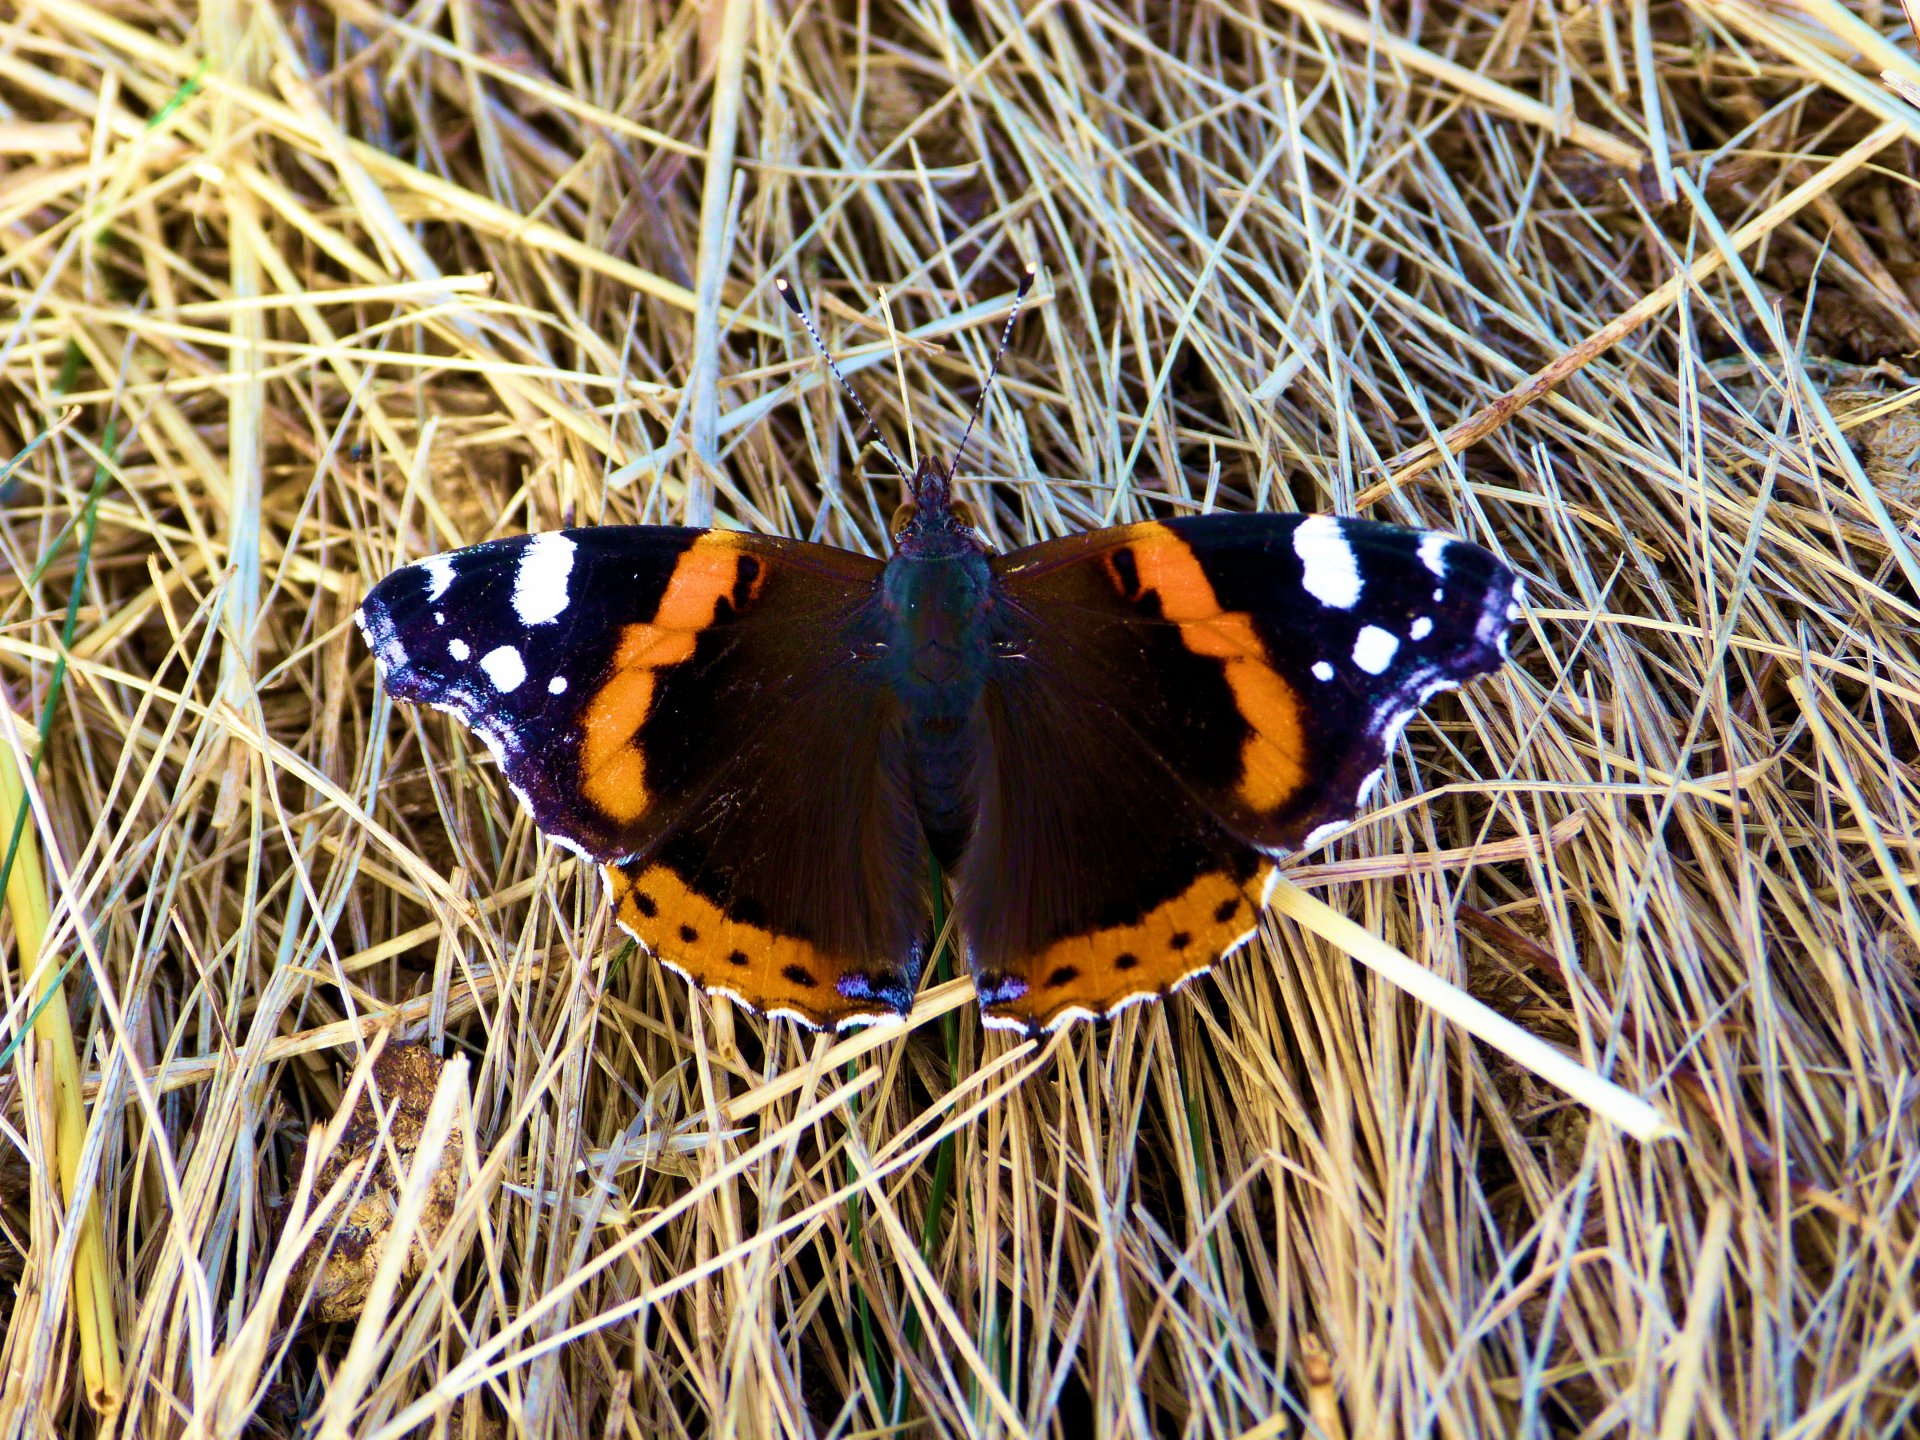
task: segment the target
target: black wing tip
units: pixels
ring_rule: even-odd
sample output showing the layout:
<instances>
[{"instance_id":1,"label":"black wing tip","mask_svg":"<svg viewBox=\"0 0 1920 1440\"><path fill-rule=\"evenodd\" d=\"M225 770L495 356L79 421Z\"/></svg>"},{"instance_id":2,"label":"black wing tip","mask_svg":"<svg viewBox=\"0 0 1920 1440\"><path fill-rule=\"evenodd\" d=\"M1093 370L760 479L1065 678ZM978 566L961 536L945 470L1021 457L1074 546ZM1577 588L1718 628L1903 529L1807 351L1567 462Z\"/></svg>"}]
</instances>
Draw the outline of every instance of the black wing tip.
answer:
<instances>
[{"instance_id":1,"label":"black wing tip","mask_svg":"<svg viewBox=\"0 0 1920 1440\"><path fill-rule=\"evenodd\" d=\"M382 680L392 694L396 677L403 676L408 668L408 656L389 608L380 597L380 586L376 586L364 599L354 613L354 621L376 662Z\"/></svg>"},{"instance_id":2,"label":"black wing tip","mask_svg":"<svg viewBox=\"0 0 1920 1440\"><path fill-rule=\"evenodd\" d=\"M1471 587L1457 613L1473 618L1460 628L1461 638L1448 654L1408 676L1386 699L1349 756L1353 763L1339 767L1326 783L1325 800L1303 819L1305 834L1287 851L1296 854L1313 849L1360 817L1383 775L1405 726L1439 695L1500 672L1511 662L1510 645L1513 629L1525 612L1525 578L1483 547L1440 532L1411 532L1431 547L1436 560L1444 553L1445 571L1435 575L1443 587ZM1478 578L1462 577L1457 567L1463 562L1484 569Z\"/></svg>"},{"instance_id":3,"label":"black wing tip","mask_svg":"<svg viewBox=\"0 0 1920 1440\"><path fill-rule=\"evenodd\" d=\"M381 593L396 577L390 576L366 596L354 616L357 627L374 658L382 686L390 697L409 703L443 705L448 701L448 688L445 678L420 665L408 650L403 635L405 628Z\"/></svg>"},{"instance_id":4,"label":"black wing tip","mask_svg":"<svg viewBox=\"0 0 1920 1440\"><path fill-rule=\"evenodd\" d=\"M1479 612L1474 629L1470 666L1462 675L1462 682L1497 672L1512 660L1509 649L1513 628L1523 617L1525 606L1525 577L1480 547L1474 546L1475 550L1486 556L1491 568L1480 601Z\"/></svg>"}]
</instances>

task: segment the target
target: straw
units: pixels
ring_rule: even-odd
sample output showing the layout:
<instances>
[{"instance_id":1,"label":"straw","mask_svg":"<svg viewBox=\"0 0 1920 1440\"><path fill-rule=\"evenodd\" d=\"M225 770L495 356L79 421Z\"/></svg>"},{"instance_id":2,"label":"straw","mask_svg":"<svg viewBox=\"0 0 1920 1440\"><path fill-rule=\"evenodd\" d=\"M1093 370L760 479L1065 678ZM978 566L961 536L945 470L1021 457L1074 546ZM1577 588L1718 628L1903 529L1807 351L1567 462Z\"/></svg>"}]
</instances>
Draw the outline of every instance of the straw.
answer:
<instances>
[{"instance_id":1,"label":"straw","mask_svg":"<svg viewBox=\"0 0 1920 1440\"><path fill-rule=\"evenodd\" d=\"M1068 1436L1903 1435L1920 1391L1920 1106L1920 580L1915 432L1920 74L1907 5L1614 0L1589 5L748 3L416 5L65 0L0 9L0 816L25 816L0 929L0 1435ZM1258 934L1206 976L1112 1021L1030 1038L982 1028L958 932L902 1025L819 1036L702 998L613 926L595 867L542 839L471 732L385 695L351 616L381 575L451 546L564 525L712 522L883 555L902 479L869 441L948 461L977 410L956 481L1000 550L1147 516L1298 508L1443 528L1493 549L1529 581L1509 666L1422 709L1356 822L1286 865ZM418 1281L386 1276L362 1318L322 1327L292 1276L334 1220L301 1164L306 1136L336 1122L373 1052L416 1042L463 1066L459 1201ZM861 420L778 295L791 284L875 422ZM982 387L1028 265L1039 272L983 404Z\"/></svg>"}]
</instances>

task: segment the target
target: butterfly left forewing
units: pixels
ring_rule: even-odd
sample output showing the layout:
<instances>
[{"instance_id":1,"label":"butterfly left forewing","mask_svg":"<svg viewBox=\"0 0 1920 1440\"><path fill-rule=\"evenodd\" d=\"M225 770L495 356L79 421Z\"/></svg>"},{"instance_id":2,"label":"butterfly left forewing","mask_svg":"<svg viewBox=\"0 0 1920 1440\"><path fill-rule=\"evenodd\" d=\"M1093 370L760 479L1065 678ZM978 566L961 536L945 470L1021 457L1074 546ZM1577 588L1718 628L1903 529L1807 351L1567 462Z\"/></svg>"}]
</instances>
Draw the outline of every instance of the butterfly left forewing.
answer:
<instances>
[{"instance_id":1,"label":"butterfly left forewing","mask_svg":"<svg viewBox=\"0 0 1920 1440\"><path fill-rule=\"evenodd\" d=\"M452 713L482 738L543 831L587 858L602 859L632 848L672 815L652 803L637 750L628 764L609 753L607 786L612 805L597 804L583 741L597 714L614 721L609 702L624 701L617 721L629 740L645 721L651 696L636 692L631 676L662 671L690 627L667 632L643 656L621 652L628 627L655 622L671 604L669 589L697 566L721 561L699 554L705 532L675 527L606 527L499 539L421 560L390 573L367 594L356 616L390 696Z\"/></svg>"},{"instance_id":2,"label":"butterfly left forewing","mask_svg":"<svg viewBox=\"0 0 1920 1440\"><path fill-rule=\"evenodd\" d=\"M1099 1013L1181 982L1249 933L1253 917L1240 905L1268 861L1352 817L1406 719L1434 693L1499 667L1519 590L1513 575L1486 551L1451 537L1326 516L1193 517L1095 532L1019 551L996 561L1003 652L989 686L990 760L982 769L981 823L959 879L963 926L980 935L975 969L990 1020L1045 1025L1076 1013Z\"/></svg>"},{"instance_id":3,"label":"butterfly left forewing","mask_svg":"<svg viewBox=\"0 0 1920 1440\"><path fill-rule=\"evenodd\" d=\"M881 564L863 556L772 537L668 527L598 527L490 542L402 568L368 593L358 618L394 697L452 712L482 736L544 833L601 865L618 921L659 957L710 990L815 1024L845 1024L897 1014L909 1004L926 944L924 844L902 786L895 700L857 662Z\"/></svg>"}]
</instances>

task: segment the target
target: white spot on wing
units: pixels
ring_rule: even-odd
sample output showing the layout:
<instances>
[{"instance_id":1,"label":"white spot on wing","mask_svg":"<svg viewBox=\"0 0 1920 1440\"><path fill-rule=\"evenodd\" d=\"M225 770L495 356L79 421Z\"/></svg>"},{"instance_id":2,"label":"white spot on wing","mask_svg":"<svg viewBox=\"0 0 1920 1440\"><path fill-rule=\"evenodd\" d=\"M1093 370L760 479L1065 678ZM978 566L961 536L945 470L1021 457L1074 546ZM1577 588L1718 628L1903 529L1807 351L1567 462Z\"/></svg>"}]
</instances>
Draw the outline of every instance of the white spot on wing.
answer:
<instances>
[{"instance_id":1,"label":"white spot on wing","mask_svg":"<svg viewBox=\"0 0 1920 1440\"><path fill-rule=\"evenodd\" d=\"M599 859L576 841L557 832L543 829L541 832L546 838L591 864L596 865L600 863ZM530 814L533 813L531 803L526 806Z\"/></svg>"},{"instance_id":2,"label":"white spot on wing","mask_svg":"<svg viewBox=\"0 0 1920 1440\"><path fill-rule=\"evenodd\" d=\"M1356 811L1362 810L1368 805L1373 793L1385 775L1385 765L1374 769L1363 778L1356 795L1354 806Z\"/></svg>"},{"instance_id":3,"label":"white spot on wing","mask_svg":"<svg viewBox=\"0 0 1920 1440\"><path fill-rule=\"evenodd\" d=\"M577 548L572 540L561 532L546 532L534 536L522 552L516 572L511 602L521 622L529 626L551 623L566 609L569 602L568 584Z\"/></svg>"},{"instance_id":4,"label":"white spot on wing","mask_svg":"<svg viewBox=\"0 0 1920 1440\"><path fill-rule=\"evenodd\" d=\"M511 646L500 646L484 655L479 663L497 690L506 693L513 691L525 681L527 673L524 662L518 650Z\"/></svg>"},{"instance_id":5,"label":"white spot on wing","mask_svg":"<svg viewBox=\"0 0 1920 1440\"><path fill-rule=\"evenodd\" d=\"M446 622L446 618L444 612L438 611L434 611L434 621L437 626L444 626Z\"/></svg>"},{"instance_id":6,"label":"white spot on wing","mask_svg":"<svg viewBox=\"0 0 1920 1440\"><path fill-rule=\"evenodd\" d=\"M1508 619L1510 623L1517 620L1523 611L1524 599L1524 580L1516 576L1513 583L1512 592L1513 599L1508 607ZM1509 632L1503 628L1497 638L1498 651L1504 661L1508 657Z\"/></svg>"},{"instance_id":7,"label":"white spot on wing","mask_svg":"<svg viewBox=\"0 0 1920 1440\"><path fill-rule=\"evenodd\" d=\"M1399 640L1389 632L1377 626L1367 625L1360 631L1354 646L1352 657L1354 664L1369 674L1378 675L1384 673L1399 648Z\"/></svg>"},{"instance_id":8,"label":"white spot on wing","mask_svg":"<svg viewBox=\"0 0 1920 1440\"><path fill-rule=\"evenodd\" d=\"M1438 577L1444 578L1446 574L1445 552L1456 538L1443 532L1430 532L1423 536L1418 547L1418 557L1429 570Z\"/></svg>"},{"instance_id":9,"label":"white spot on wing","mask_svg":"<svg viewBox=\"0 0 1920 1440\"><path fill-rule=\"evenodd\" d=\"M1415 619L1412 623L1409 630L1409 638L1413 641L1422 641L1433 631L1433 621L1428 617L1422 616Z\"/></svg>"},{"instance_id":10,"label":"white spot on wing","mask_svg":"<svg viewBox=\"0 0 1920 1440\"><path fill-rule=\"evenodd\" d=\"M354 619L375 657L377 666L382 676L407 664L407 655L383 609L378 609L372 614L363 607L356 610Z\"/></svg>"},{"instance_id":11,"label":"white spot on wing","mask_svg":"<svg viewBox=\"0 0 1920 1440\"><path fill-rule=\"evenodd\" d=\"M1334 668L1328 661L1316 661L1312 667L1312 672L1315 677L1323 682L1332 680L1336 673Z\"/></svg>"},{"instance_id":12,"label":"white spot on wing","mask_svg":"<svg viewBox=\"0 0 1920 1440\"><path fill-rule=\"evenodd\" d=\"M1092 1020L1100 1018L1098 1012L1086 1007L1075 1005L1068 1007L1057 1014L1044 1028L1049 1032L1056 1031L1072 1023L1082 1020ZM982 1011L982 1019L986 1021L986 1012ZM1018 1028L1025 1028L1023 1024Z\"/></svg>"},{"instance_id":13,"label":"white spot on wing","mask_svg":"<svg viewBox=\"0 0 1920 1440\"><path fill-rule=\"evenodd\" d=\"M1023 1032L1028 1028L1026 1022L1019 1018L995 1016L983 1009L980 1013L980 1021L985 1028L992 1029Z\"/></svg>"},{"instance_id":14,"label":"white spot on wing","mask_svg":"<svg viewBox=\"0 0 1920 1440\"><path fill-rule=\"evenodd\" d=\"M464 640L456 638L449 642L448 649L450 655L457 661L463 662L470 658L471 652L470 648Z\"/></svg>"},{"instance_id":15,"label":"white spot on wing","mask_svg":"<svg viewBox=\"0 0 1920 1440\"><path fill-rule=\"evenodd\" d=\"M547 687L549 694L558 695L565 693L568 687L568 682L565 676L555 675L549 681Z\"/></svg>"},{"instance_id":16,"label":"white spot on wing","mask_svg":"<svg viewBox=\"0 0 1920 1440\"><path fill-rule=\"evenodd\" d=\"M1393 711L1386 716L1380 727L1380 744L1384 755L1393 752L1406 726L1419 709L1417 705L1411 708ZM1371 772L1362 782L1356 797L1356 809L1364 805L1373 787L1384 771L1384 762L1382 766Z\"/></svg>"},{"instance_id":17,"label":"white spot on wing","mask_svg":"<svg viewBox=\"0 0 1920 1440\"><path fill-rule=\"evenodd\" d=\"M430 557L419 562L419 567L426 571L429 579L428 601L438 600L450 587L457 576L451 555L443 554Z\"/></svg>"},{"instance_id":18,"label":"white spot on wing","mask_svg":"<svg viewBox=\"0 0 1920 1440\"><path fill-rule=\"evenodd\" d=\"M855 1029L878 1029L895 1026L905 1029L909 1017L892 1011L876 1013L863 1013L844 1016L835 1022L835 1029L842 1032ZM802 1023L812 1026L812 1022L806 1020L802 1017L795 1017L802 1019Z\"/></svg>"},{"instance_id":19,"label":"white spot on wing","mask_svg":"<svg viewBox=\"0 0 1920 1440\"><path fill-rule=\"evenodd\" d=\"M1314 849L1331 836L1344 829L1348 822L1344 820L1335 820L1323 824L1310 831L1299 848L1303 851Z\"/></svg>"},{"instance_id":20,"label":"white spot on wing","mask_svg":"<svg viewBox=\"0 0 1920 1440\"><path fill-rule=\"evenodd\" d=\"M1336 517L1320 515L1308 517L1295 528L1292 546L1303 567L1303 588L1327 606L1340 609L1351 609L1361 597L1362 581L1355 555L1343 532L1342 524Z\"/></svg>"}]
</instances>

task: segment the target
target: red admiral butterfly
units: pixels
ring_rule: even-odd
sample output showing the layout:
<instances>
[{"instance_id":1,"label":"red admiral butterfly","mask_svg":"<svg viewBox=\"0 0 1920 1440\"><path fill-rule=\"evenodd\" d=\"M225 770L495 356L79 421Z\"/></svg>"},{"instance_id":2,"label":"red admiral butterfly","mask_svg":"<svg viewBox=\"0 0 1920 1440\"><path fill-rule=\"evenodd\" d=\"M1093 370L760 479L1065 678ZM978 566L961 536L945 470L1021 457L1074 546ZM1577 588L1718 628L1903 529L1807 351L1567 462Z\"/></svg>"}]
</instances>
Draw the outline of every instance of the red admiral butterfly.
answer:
<instances>
[{"instance_id":1,"label":"red admiral butterfly","mask_svg":"<svg viewBox=\"0 0 1920 1440\"><path fill-rule=\"evenodd\" d=\"M821 1027L885 1020L910 1009L931 944L930 860L951 880L959 930L988 1025L1046 1028L1170 992L1256 933L1263 870L1353 816L1406 720L1433 694L1500 667L1521 586L1488 551L1448 535L1316 514L1205 515L1128 524L993 555L942 471L922 462L894 522L887 561L811 543L716 529L608 526L497 540L410 564L377 583L356 616L393 697L450 711L480 734L543 832L601 867L619 924L659 958L711 992Z\"/></svg>"}]
</instances>

